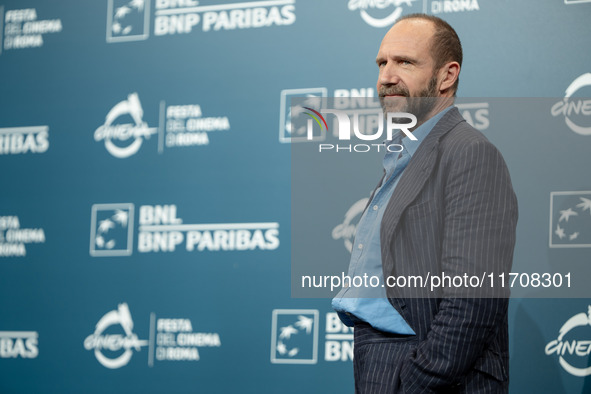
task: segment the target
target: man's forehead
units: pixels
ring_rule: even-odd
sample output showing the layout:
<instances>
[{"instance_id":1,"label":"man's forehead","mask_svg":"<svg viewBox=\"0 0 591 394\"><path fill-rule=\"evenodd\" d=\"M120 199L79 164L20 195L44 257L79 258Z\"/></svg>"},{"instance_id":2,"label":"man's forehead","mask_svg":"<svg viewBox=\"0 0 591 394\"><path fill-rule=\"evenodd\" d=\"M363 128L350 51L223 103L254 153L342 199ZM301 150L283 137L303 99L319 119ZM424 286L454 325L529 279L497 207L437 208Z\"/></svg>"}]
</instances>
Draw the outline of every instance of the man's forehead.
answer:
<instances>
[{"instance_id":1,"label":"man's forehead","mask_svg":"<svg viewBox=\"0 0 591 394\"><path fill-rule=\"evenodd\" d=\"M387 33L382 41L381 48L386 46L397 45L407 45L417 50L425 50L430 48L431 40L435 30L433 23L427 20L415 18L403 20L395 24Z\"/></svg>"}]
</instances>

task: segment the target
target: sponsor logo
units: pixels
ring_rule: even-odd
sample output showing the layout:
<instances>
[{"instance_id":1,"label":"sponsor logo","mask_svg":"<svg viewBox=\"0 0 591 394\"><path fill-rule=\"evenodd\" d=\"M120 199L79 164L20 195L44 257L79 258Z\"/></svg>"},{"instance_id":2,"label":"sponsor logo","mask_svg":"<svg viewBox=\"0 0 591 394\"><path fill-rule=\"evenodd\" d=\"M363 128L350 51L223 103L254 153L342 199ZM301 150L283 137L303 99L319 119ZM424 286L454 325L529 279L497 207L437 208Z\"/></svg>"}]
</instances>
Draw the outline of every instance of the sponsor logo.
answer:
<instances>
[{"instance_id":1,"label":"sponsor logo","mask_svg":"<svg viewBox=\"0 0 591 394\"><path fill-rule=\"evenodd\" d=\"M377 28L390 27L403 13L403 12L410 9L413 12L418 12L421 10L414 5L421 5L417 0L349 0L348 5L348 9L351 11L355 11L359 10L361 18L370 26ZM403 8L404 4L407 8Z\"/></svg>"},{"instance_id":2,"label":"sponsor logo","mask_svg":"<svg viewBox=\"0 0 591 394\"><path fill-rule=\"evenodd\" d=\"M550 201L550 215L549 248L580 247L591 247L591 191L565 191L563 192L551 192Z\"/></svg>"},{"instance_id":3,"label":"sponsor logo","mask_svg":"<svg viewBox=\"0 0 591 394\"><path fill-rule=\"evenodd\" d=\"M489 104L485 102L481 103L472 103L456 104L456 106L466 121L472 126L477 129L481 131L488 129L490 125L489 114Z\"/></svg>"},{"instance_id":4,"label":"sponsor logo","mask_svg":"<svg viewBox=\"0 0 591 394\"><path fill-rule=\"evenodd\" d=\"M4 21L4 7L2 6L0 6L0 55L2 54L3 42Z\"/></svg>"},{"instance_id":5,"label":"sponsor logo","mask_svg":"<svg viewBox=\"0 0 591 394\"><path fill-rule=\"evenodd\" d=\"M162 154L165 148L177 148L206 145L210 144L210 133L230 130L230 122L227 116L204 117L202 108L199 104L177 105L167 105L165 101L160 101L159 120L159 127L149 127L143 119L144 112L137 93L132 93L124 100L115 105L108 113L104 124L96 129L94 136L95 141L99 142L104 141L105 148L113 156L117 158L127 158L137 154L144 142L154 134L158 134L158 153Z\"/></svg>"},{"instance_id":6,"label":"sponsor logo","mask_svg":"<svg viewBox=\"0 0 591 394\"><path fill-rule=\"evenodd\" d=\"M295 364L316 364L318 352L318 322L319 318L317 310L293 310L275 309L272 314L272 326L271 363Z\"/></svg>"},{"instance_id":7,"label":"sponsor logo","mask_svg":"<svg viewBox=\"0 0 591 394\"><path fill-rule=\"evenodd\" d=\"M574 376L583 377L591 375L591 366L588 365L589 361L588 359L591 352L591 340L586 339L582 340L573 338L581 338L582 334L589 338L589 326L591 326L591 306L589 306L587 313L579 313L568 319L560 329L557 339L551 341L546 345L545 350L546 355L550 355L557 354L560 365L569 373Z\"/></svg>"},{"instance_id":8,"label":"sponsor logo","mask_svg":"<svg viewBox=\"0 0 591 394\"><path fill-rule=\"evenodd\" d=\"M315 309L277 309L272 311L271 364L317 364L320 333L319 322L319 311ZM324 361L328 362L349 361L353 360L353 329L343 325L336 312L330 312L325 314L325 323L322 335L324 339Z\"/></svg>"},{"instance_id":9,"label":"sponsor logo","mask_svg":"<svg viewBox=\"0 0 591 394\"><path fill-rule=\"evenodd\" d=\"M560 115L564 117L566 125L575 133L586 136L591 135L591 126L583 126L578 123L584 120L588 120L588 117L591 116L591 99L577 99L572 97L576 92L583 88L591 86L591 73L587 73L580 76L573 81L566 90L564 99L554 104L551 109L552 116L556 117Z\"/></svg>"},{"instance_id":10,"label":"sponsor logo","mask_svg":"<svg viewBox=\"0 0 591 394\"><path fill-rule=\"evenodd\" d=\"M156 315L153 312L150 319L151 323L151 333L156 328L155 350L154 354L150 353L148 365L153 367L154 361L154 357L158 361L200 361L200 356L199 349L209 347L221 347L221 341L218 333L212 333L194 332L191 320L186 318L164 318L156 319Z\"/></svg>"},{"instance_id":11,"label":"sponsor logo","mask_svg":"<svg viewBox=\"0 0 591 394\"><path fill-rule=\"evenodd\" d=\"M0 257L22 257L26 256L26 245L36 243L45 243L45 231L41 228L21 228L18 216L0 216Z\"/></svg>"},{"instance_id":12,"label":"sponsor logo","mask_svg":"<svg viewBox=\"0 0 591 394\"><path fill-rule=\"evenodd\" d=\"M189 224L184 222L182 218L177 217L177 205L169 205L142 205L139 209L139 224L137 238L137 250L141 253L151 253L174 252L181 248L189 252L222 251L275 250L280 246L278 222ZM132 254L133 236L133 219L134 205L129 203L123 204L96 204L92 206L90 250L91 256L128 256Z\"/></svg>"},{"instance_id":13,"label":"sponsor logo","mask_svg":"<svg viewBox=\"0 0 591 394\"><path fill-rule=\"evenodd\" d=\"M107 23L107 43L118 42L146 40L149 35L149 13L150 1L140 0L108 0Z\"/></svg>"},{"instance_id":14,"label":"sponsor logo","mask_svg":"<svg viewBox=\"0 0 591 394\"><path fill-rule=\"evenodd\" d=\"M295 0L269 0L234 3L203 5L197 0L155 0L155 6L153 26L153 35L158 36L165 36L187 34L199 29L204 32L227 30L239 30L253 28L261 28L292 25L296 21L295 8ZM109 0L107 15L107 42L111 43L129 41L145 40L149 37L150 19L149 1L139 0Z\"/></svg>"},{"instance_id":15,"label":"sponsor logo","mask_svg":"<svg viewBox=\"0 0 591 394\"><path fill-rule=\"evenodd\" d=\"M475 11L479 10L479 5L477 0L435 0L431 2L430 10L433 14L448 13L460 12L471 11Z\"/></svg>"},{"instance_id":16,"label":"sponsor logo","mask_svg":"<svg viewBox=\"0 0 591 394\"><path fill-rule=\"evenodd\" d=\"M303 116L303 112L301 107L294 108L291 104L292 97L306 97L303 103L307 105L318 107L322 101L322 99L327 97L327 88L306 88L304 89L286 89L281 91L280 100L280 128L279 141L283 143L300 142L308 141L306 124L302 122ZM313 137L313 141L323 141L326 137L325 132Z\"/></svg>"},{"instance_id":17,"label":"sponsor logo","mask_svg":"<svg viewBox=\"0 0 591 394\"><path fill-rule=\"evenodd\" d=\"M84 346L86 350L93 350L95 356L99 363L108 368L113 369L119 368L128 364L132 357L134 350L139 352L141 348L148 345L148 340L140 340L133 330L134 324L127 304L123 303L119 305L117 310L110 311L102 317L96 325L94 333L87 337L84 342ZM123 334L119 333L115 334L108 334L104 332L112 326L119 327L123 330Z\"/></svg>"},{"instance_id":18,"label":"sponsor logo","mask_svg":"<svg viewBox=\"0 0 591 394\"><path fill-rule=\"evenodd\" d=\"M58 33L62 31L62 23L60 19L38 20L37 10L33 8L8 10L4 14L3 7L0 7L0 31L4 31L4 38L0 34L0 39L3 38L1 47L5 50L11 50L29 48L36 48L44 46L44 35L54 33Z\"/></svg>"},{"instance_id":19,"label":"sponsor logo","mask_svg":"<svg viewBox=\"0 0 591 394\"><path fill-rule=\"evenodd\" d=\"M119 204L95 204L92 206L91 219L91 228L90 251L90 256L128 256L132 254L133 241L134 209L133 204L127 203Z\"/></svg>"},{"instance_id":20,"label":"sponsor logo","mask_svg":"<svg viewBox=\"0 0 591 394\"><path fill-rule=\"evenodd\" d=\"M13 358L25 358L23 359L37 358L39 353L38 344L38 332L32 331L0 331L0 359Z\"/></svg>"},{"instance_id":21,"label":"sponsor logo","mask_svg":"<svg viewBox=\"0 0 591 394\"><path fill-rule=\"evenodd\" d=\"M200 105L172 105L167 107L163 100L160 105L161 111L166 114L160 116L165 119L165 137L164 139L166 148L201 145L209 145L209 133L230 130L230 123L227 116L209 117L203 117L202 109ZM162 152L162 144L159 142L159 152Z\"/></svg>"},{"instance_id":22,"label":"sponsor logo","mask_svg":"<svg viewBox=\"0 0 591 394\"><path fill-rule=\"evenodd\" d=\"M153 367L156 361L197 361L201 360L200 349L204 348L221 347L221 342L219 334L214 332L195 332L190 318L158 318L154 312L150 313L149 333L149 340L142 340L134 332L134 323L127 303L120 303L117 310L110 311L101 318L97 324L94 332L85 339L84 344L85 350L93 350L95 356L101 365L110 369L115 369L123 367L129 363L134 353L141 351L142 347L148 347L148 366Z\"/></svg>"},{"instance_id":23,"label":"sponsor logo","mask_svg":"<svg viewBox=\"0 0 591 394\"><path fill-rule=\"evenodd\" d=\"M142 119L144 113L137 93L132 93L124 100L115 105L107 114L104 124L95 130L94 137L96 142L104 141L105 147L110 154L118 158L127 158L137 153L141 147L144 139L149 139L151 135L157 133L157 129L149 127ZM130 116L134 123L116 123L117 118Z\"/></svg>"},{"instance_id":24,"label":"sponsor logo","mask_svg":"<svg viewBox=\"0 0 591 394\"><path fill-rule=\"evenodd\" d=\"M332 238L336 240L343 239L345 248L351 253L355 234L358 223L369 200L369 198L363 198L352 205L346 213L343 223L336 226L332 231Z\"/></svg>"},{"instance_id":25,"label":"sponsor logo","mask_svg":"<svg viewBox=\"0 0 591 394\"><path fill-rule=\"evenodd\" d=\"M305 111L317 111L321 108L326 107L328 89L324 87L318 88L286 89L281 91L280 98L280 128L279 141L283 143L323 141L327 138L328 124L321 114ZM351 116L356 116L359 127L372 129L377 126L379 116L382 116L379 101L374 100L374 88L362 88L360 89L335 89L331 101L335 108ZM323 123L318 123L319 127L311 131L310 122L320 122L320 118L324 119ZM313 113L317 120L312 117Z\"/></svg>"},{"instance_id":26,"label":"sponsor logo","mask_svg":"<svg viewBox=\"0 0 591 394\"><path fill-rule=\"evenodd\" d=\"M0 155L13 155L31 153L45 153L49 147L49 126L30 126L28 127L22 127L0 128Z\"/></svg>"},{"instance_id":27,"label":"sponsor logo","mask_svg":"<svg viewBox=\"0 0 591 394\"><path fill-rule=\"evenodd\" d=\"M325 337L325 354L324 359L328 362L335 362L339 361L344 362L353 360L353 328L345 326L340 320L336 312L330 312L326 314Z\"/></svg>"}]
</instances>

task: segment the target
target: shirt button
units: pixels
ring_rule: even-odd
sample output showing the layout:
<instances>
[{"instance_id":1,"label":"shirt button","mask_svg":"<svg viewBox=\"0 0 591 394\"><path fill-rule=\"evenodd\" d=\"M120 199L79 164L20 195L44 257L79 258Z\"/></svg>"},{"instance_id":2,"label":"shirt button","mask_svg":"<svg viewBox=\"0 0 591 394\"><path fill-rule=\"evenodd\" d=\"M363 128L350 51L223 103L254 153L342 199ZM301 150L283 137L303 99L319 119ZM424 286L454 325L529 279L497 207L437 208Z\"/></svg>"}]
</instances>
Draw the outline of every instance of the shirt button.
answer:
<instances>
[{"instance_id":1,"label":"shirt button","mask_svg":"<svg viewBox=\"0 0 591 394\"><path fill-rule=\"evenodd\" d=\"M374 205L373 208L374 211L377 211L378 209L378 205Z\"/></svg>"},{"instance_id":2,"label":"shirt button","mask_svg":"<svg viewBox=\"0 0 591 394\"><path fill-rule=\"evenodd\" d=\"M361 249L363 248L363 244L358 244L358 249L362 250Z\"/></svg>"}]
</instances>

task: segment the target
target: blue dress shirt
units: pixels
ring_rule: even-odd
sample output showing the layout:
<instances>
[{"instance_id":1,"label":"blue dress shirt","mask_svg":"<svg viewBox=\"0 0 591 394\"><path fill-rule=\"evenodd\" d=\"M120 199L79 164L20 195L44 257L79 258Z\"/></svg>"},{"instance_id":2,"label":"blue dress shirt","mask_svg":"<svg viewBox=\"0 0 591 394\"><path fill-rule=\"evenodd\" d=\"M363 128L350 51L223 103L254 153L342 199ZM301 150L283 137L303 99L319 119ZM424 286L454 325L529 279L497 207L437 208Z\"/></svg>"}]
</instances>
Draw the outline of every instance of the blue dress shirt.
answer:
<instances>
[{"instance_id":1,"label":"blue dress shirt","mask_svg":"<svg viewBox=\"0 0 591 394\"><path fill-rule=\"evenodd\" d=\"M342 322L348 326L353 326L356 318L368 323L378 330L399 334L414 335L414 331L390 303L386 296L382 267L380 237L380 225L385 209L404 170L421 143L437 123L451 107L447 107L417 128L412 134L417 140L411 140L400 132L385 144L400 144L405 148L400 152L387 152L383 160L383 165L386 175L382 183L375 193L370 203L363 214L357 227L350 263L348 275L351 279L355 277L362 277L366 274L368 279L373 276L380 278L379 286L375 287L375 281L370 285L369 279L361 287L353 281L350 286L342 288L332 301L332 307L338 314Z\"/></svg>"}]
</instances>

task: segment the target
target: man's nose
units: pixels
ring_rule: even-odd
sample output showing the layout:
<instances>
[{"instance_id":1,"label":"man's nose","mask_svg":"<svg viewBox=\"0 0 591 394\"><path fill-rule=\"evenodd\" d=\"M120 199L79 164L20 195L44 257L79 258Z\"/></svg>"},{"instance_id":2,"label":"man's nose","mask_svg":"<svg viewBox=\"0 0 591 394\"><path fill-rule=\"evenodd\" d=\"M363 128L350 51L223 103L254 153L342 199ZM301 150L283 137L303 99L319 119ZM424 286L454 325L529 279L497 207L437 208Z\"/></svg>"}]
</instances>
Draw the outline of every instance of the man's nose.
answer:
<instances>
[{"instance_id":1,"label":"man's nose","mask_svg":"<svg viewBox=\"0 0 591 394\"><path fill-rule=\"evenodd\" d=\"M390 62L388 62L380 68L378 80L378 85L397 85L400 81L400 77L394 64Z\"/></svg>"}]
</instances>

